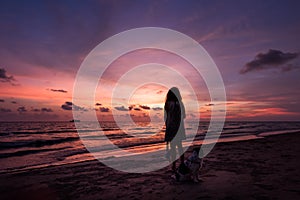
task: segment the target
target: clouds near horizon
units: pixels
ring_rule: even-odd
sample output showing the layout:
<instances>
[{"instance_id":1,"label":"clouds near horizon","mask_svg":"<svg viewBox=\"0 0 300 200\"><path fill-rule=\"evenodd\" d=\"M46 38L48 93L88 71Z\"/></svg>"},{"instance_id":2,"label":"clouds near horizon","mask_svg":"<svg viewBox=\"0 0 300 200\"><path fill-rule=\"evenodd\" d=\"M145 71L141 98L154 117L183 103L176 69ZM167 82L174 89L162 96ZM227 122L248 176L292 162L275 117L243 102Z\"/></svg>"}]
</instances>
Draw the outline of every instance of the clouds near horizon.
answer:
<instances>
[{"instance_id":1,"label":"clouds near horizon","mask_svg":"<svg viewBox=\"0 0 300 200\"><path fill-rule=\"evenodd\" d=\"M87 111L87 109L83 107L73 104L72 102L66 101L62 106L61 104L61 108L64 110L71 111L71 110L78 111Z\"/></svg>"},{"instance_id":2,"label":"clouds near horizon","mask_svg":"<svg viewBox=\"0 0 300 200\"><path fill-rule=\"evenodd\" d=\"M152 110L157 111L163 110L163 108L159 107L153 107Z\"/></svg>"},{"instance_id":3,"label":"clouds near horizon","mask_svg":"<svg viewBox=\"0 0 300 200\"><path fill-rule=\"evenodd\" d=\"M111 110L109 108L105 107L101 107L99 108L100 112L109 112Z\"/></svg>"},{"instance_id":4,"label":"clouds near horizon","mask_svg":"<svg viewBox=\"0 0 300 200\"><path fill-rule=\"evenodd\" d=\"M9 83L12 85L15 85L14 81L15 82L16 82L15 78L11 75L10 76L8 75L7 74L5 69L4 68L0 68L0 82L4 82Z\"/></svg>"},{"instance_id":5,"label":"clouds near horizon","mask_svg":"<svg viewBox=\"0 0 300 200\"><path fill-rule=\"evenodd\" d=\"M26 106L21 106L19 107L18 107L17 111L21 114L28 111L27 110L25 107Z\"/></svg>"},{"instance_id":6,"label":"clouds near horizon","mask_svg":"<svg viewBox=\"0 0 300 200\"><path fill-rule=\"evenodd\" d=\"M12 112L12 110L7 108L0 108L0 113L5 113Z\"/></svg>"},{"instance_id":7,"label":"clouds near horizon","mask_svg":"<svg viewBox=\"0 0 300 200\"><path fill-rule=\"evenodd\" d=\"M116 110L121 111L128 111L130 109L123 107L125 106L118 106L114 107Z\"/></svg>"},{"instance_id":8,"label":"clouds near horizon","mask_svg":"<svg viewBox=\"0 0 300 200\"><path fill-rule=\"evenodd\" d=\"M50 91L54 92L67 93L67 91L62 89L50 89Z\"/></svg>"},{"instance_id":9,"label":"clouds near horizon","mask_svg":"<svg viewBox=\"0 0 300 200\"><path fill-rule=\"evenodd\" d=\"M50 108L41 108L41 112L52 112L54 111Z\"/></svg>"},{"instance_id":10,"label":"clouds near horizon","mask_svg":"<svg viewBox=\"0 0 300 200\"><path fill-rule=\"evenodd\" d=\"M150 110L150 107L146 105L139 105L139 107L145 110Z\"/></svg>"}]
</instances>

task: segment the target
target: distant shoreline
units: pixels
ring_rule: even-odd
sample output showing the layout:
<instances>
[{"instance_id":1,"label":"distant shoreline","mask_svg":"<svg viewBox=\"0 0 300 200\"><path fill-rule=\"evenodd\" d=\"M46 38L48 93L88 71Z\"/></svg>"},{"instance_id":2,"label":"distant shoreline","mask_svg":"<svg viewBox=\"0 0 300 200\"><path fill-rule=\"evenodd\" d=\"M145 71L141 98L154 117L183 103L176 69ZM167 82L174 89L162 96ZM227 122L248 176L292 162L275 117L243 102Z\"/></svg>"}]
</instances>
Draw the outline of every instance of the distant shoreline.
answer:
<instances>
[{"instance_id":1,"label":"distant shoreline","mask_svg":"<svg viewBox=\"0 0 300 200\"><path fill-rule=\"evenodd\" d=\"M232 123L237 122L248 122L253 123L276 122L294 122L292 123L299 122L300 124L300 120L265 120L261 121L251 120L226 120L225 123L228 122ZM70 120L49 121L37 121L39 120L33 121L29 120L29 121L24 120L20 121L21 120L14 121L10 121L0 120L0 123L14 123L18 122L33 123L44 123L42 122L49 123L47 122L52 123L63 122L63 123L68 122L72 121ZM210 120L201 120L200 122L206 123L210 122ZM103 122L116 122L112 120L103 120L105 121L100 121ZM95 122L93 121L80 121L83 122ZM197 121L196 119L194 120L187 120L190 121ZM143 121L135 121L138 122L145 122ZM126 122L125 120L124 122Z\"/></svg>"},{"instance_id":2,"label":"distant shoreline","mask_svg":"<svg viewBox=\"0 0 300 200\"><path fill-rule=\"evenodd\" d=\"M35 170L44 169L61 166L77 164L82 163L94 162L98 162L101 163L100 161L94 158L92 159L84 160L71 162L65 163L46 164L44 165L34 166L26 168L18 169L7 171L0 171L0 175L3 174L12 174L16 173L25 172ZM294 131L280 134L268 135L262 137L258 137L250 139L239 140L225 141L218 141L217 144L232 143L247 142L251 140L259 140L257 139L263 140L267 138L273 137L275 138L282 135L288 135L292 136L293 135L300 134L300 130L296 130ZM197 146L202 146L200 145L194 144L196 145L193 145L188 148L187 152L192 151L188 149L192 149Z\"/></svg>"}]
</instances>

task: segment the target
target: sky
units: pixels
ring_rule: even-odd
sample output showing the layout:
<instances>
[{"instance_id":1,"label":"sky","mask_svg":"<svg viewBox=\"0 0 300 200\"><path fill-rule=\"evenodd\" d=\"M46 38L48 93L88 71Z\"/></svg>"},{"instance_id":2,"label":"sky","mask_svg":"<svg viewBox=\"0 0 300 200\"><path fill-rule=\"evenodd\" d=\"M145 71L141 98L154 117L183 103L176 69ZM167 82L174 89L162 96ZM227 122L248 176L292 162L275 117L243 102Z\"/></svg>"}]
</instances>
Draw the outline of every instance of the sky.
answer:
<instances>
[{"instance_id":1,"label":"sky","mask_svg":"<svg viewBox=\"0 0 300 200\"><path fill-rule=\"evenodd\" d=\"M196 91L200 109L188 108L188 119L200 116L204 119L209 119L211 107L219 105L211 102L206 86L201 77L193 77L192 68L183 60L167 52L151 50L140 50L121 57L111 64L99 82L101 86L97 88L94 107L86 107L72 103L73 87L77 72L86 56L100 43L111 36L130 29L142 27L163 27L184 33L201 44L216 64L223 78L227 97L227 120L249 120L254 121L287 120L300 120L300 114L300 58L300 20L300 1L205 1L70 1L11 1L1 0L0 5L0 121L52 121L72 119L72 111L84 112L94 109L99 119L110 120L112 112L124 117L130 116L137 120L148 120L150 115L161 121L163 113L162 109L168 88L163 85L155 84L144 85L135 89L130 99L125 102L119 101L114 105L110 104L111 97L109 93L122 75L130 67L155 61L182 71L185 77L193 80L191 84ZM191 100L187 89L181 88L184 103L188 105ZM137 80L152 74L142 73ZM163 71L154 71L152 75L163 74Z\"/></svg>"}]
</instances>

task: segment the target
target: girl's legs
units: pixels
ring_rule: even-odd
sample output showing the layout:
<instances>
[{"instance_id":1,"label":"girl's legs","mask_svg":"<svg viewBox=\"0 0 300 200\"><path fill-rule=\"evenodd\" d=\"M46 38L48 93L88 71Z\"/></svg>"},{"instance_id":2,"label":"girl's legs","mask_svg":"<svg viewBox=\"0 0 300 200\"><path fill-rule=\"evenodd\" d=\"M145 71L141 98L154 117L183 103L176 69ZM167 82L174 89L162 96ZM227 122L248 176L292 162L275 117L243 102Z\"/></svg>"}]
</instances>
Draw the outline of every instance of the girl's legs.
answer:
<instances>
[{"instance_id":1,"label":"girl's legs","mask_svg":"<svg viewBox=\"0 0 300 200\"><path fill-rule=\"evenodd\" d=\"M170 143L170 150L171 158L171 162L173 162L172 165L172 170L175 171L176 169L176 145L177 147L179 155L181 155L180 158L181 163L184 163L184 156L183 151L182 142L181 140L177 141L173 140Z\"/></svg>"},{"instance_id":2,"label":"girl's legs","mask_svg":"<svg viewBox=\"0 0 300 200\"><path fill-rule=\"evenodd\" d=\"M170 143L170 150L171 158L172 166L172 170L175 171L176 169L176 143L173 139Z\"/></svg>"},{"instance_id":3,"label":"girl's legs","mask_svg":"<svg viewBox=\"0 0 300 200\"><path fill-rule=\"evenodd\" d=\"M177 146L179 155L181 155L180 158L182 164L184 161L184 156L182 144L182 143L181 139L179 142L178 140Z\"/></svg>"}]
</instances>

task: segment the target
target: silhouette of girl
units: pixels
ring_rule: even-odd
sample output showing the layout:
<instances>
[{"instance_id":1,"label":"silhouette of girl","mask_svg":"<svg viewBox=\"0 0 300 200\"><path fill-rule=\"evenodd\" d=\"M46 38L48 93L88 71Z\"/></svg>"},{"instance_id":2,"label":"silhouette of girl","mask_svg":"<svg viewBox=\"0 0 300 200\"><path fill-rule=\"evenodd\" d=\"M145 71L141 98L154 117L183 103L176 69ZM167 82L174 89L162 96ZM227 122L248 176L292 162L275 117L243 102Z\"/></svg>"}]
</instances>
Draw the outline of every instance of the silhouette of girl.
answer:
<instances>
[{"instance_id":1,"label":"silhouette of girl","mask_svg":"<svg viewBox=\"0 0 300 200\"><path fill-rule=\"evenodd\" d=\"M179 90L177 87L172 87L168 92L166 96L166 99L164 109L164 117L166 128L165 137L164 141L166 141L168 146L168 143L170 143L170 150L171 162L173 162L172 166L172 170L175 171L176 169L176 161L175 163L176 155L176 147L177 147L179 155L181 155L180 159L181 159L182 164L184 161L184 157L182 144L182 140L186 139L185 129L184 126L185 110Z\"/></svg>"}]
</instances>

